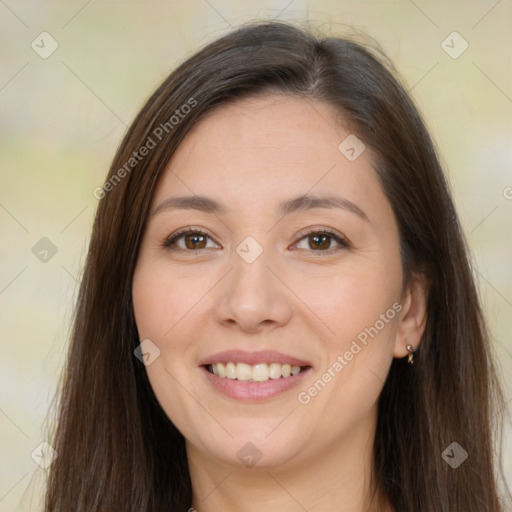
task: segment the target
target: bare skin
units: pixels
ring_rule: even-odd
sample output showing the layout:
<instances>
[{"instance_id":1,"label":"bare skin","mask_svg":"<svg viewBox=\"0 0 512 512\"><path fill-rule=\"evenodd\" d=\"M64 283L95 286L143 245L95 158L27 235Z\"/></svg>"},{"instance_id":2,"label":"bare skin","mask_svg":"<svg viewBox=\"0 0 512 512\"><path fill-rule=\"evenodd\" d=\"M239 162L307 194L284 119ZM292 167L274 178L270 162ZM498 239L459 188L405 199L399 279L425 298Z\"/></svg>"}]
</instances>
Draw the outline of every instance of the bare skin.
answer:
<instances>
[{"instance_id":1,"label":"bare skin","mask_svg":"<svg viewBox=\"0 0 512 512\"><path fill-rule=\"evenodd\" d=\"M378 398L393 359L407 356L406 344L418 347L426 322L426 294L424 286L407 286L403 293L398 228L390 205L378 181L367 150L352 162L337 147L348 134L336 125L330 107L287 96L277 95L242 100L219 109L196 125L179 146L155 191L150 217L143 238L133 283L135 316L141 340L151 339L161 353L146 369L154 392L167 415L185 436L194 498L192 506L199 512L281 510L361 512L368 510ZM200 363L216 353L233 349L251 352L272 349L308 362L310 367L297 384L276 396L256 401L235 399L219 392ZM279 203L307 194L316 197L343 197L344 207L299 209L283 214ZM199 195L209 197L224 206L223 212L159 206L170 197ZM263 251L250 264L236 248L249 236L258 244L241 246L252 256L259 246ZM164 241L183 227L206 233L185 235L164 248ZM248 452L257 462L249 467L243 456ZM382 495L381 502L376 510L391 510ZM377 333L369 337L367 329L373 326Z\"/></svg>"}]
</instances>

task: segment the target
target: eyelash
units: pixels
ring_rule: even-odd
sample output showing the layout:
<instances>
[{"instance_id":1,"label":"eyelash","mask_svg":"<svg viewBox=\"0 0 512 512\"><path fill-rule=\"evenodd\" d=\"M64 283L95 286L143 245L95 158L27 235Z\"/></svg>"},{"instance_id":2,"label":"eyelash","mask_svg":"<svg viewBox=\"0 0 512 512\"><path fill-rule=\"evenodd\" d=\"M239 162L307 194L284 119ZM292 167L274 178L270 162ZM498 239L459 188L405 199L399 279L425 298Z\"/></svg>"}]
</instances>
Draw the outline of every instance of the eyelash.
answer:
<instances>
[{"instance_id":1,"label":"eyelash","mask_svg":"<svg viewBox=\"0 0 512 512\"><path fill-rule=\"evenodd\" d=\"M339 244L339 246L328 250L318 250L308 249L313 253L319 256L332 254L339 251L350 247L350 242L345 238L330 230L325 228L321 228L304 232L301 232L297 235L300 237L294 245L307 238L316 235L327 236L329 237ZM171 250L185 252L194 252L196 253L205 249L196 249L195 251L192 249L173 248L172 246L180 239L187 235L200 235L212 239L208 233L200 229L195 229L185 228L178 231L170 236L165 238L162 243L162 247Z\"/></svg>"}]
</instances>

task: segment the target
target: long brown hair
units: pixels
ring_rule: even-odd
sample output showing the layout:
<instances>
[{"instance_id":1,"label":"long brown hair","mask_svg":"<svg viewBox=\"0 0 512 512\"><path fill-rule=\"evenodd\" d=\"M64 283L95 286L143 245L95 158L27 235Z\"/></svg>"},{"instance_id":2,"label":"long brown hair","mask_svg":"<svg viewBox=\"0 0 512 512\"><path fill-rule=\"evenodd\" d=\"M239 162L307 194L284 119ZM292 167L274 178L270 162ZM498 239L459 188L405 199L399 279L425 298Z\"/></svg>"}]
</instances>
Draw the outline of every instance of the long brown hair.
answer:
<instances>
[{"instance_id":1,"label":"long brown hair","mask_svg":"<svg viewBox=\"0 0 512 512\"><path fill-rule=\"evenodd\" d=\"M197 122L214 109L238 98L269 92L279 92L329 104L340 119L375 154L375 168L398 222L405 283L421 272L430 283L427 327L412 367L397 359L393 362L379 401L378 423L374 447L374 478L397 511L455 512L501 512L498 488L499 459L493 420L504 405L490 351L488 332L483 318L463 235L433 143L417 110L393 68L379 52L343 37L321 37L286 23L255 23L238 29L206 46L174 70L152 95L132 123L115 156L99 202L78 300L68 361L64 376L54 446L59 455L50 469L46 498L46 512L160 512L164 510L184 512L191 506L192 492L183 437L163 412L151 389L144 366L133 354L140 342L133 314L131 287L138 250L156 183L180 142ZM455 441L469 454L467 460L454 470L441 455Z\"/></svg>"}]
</instances>

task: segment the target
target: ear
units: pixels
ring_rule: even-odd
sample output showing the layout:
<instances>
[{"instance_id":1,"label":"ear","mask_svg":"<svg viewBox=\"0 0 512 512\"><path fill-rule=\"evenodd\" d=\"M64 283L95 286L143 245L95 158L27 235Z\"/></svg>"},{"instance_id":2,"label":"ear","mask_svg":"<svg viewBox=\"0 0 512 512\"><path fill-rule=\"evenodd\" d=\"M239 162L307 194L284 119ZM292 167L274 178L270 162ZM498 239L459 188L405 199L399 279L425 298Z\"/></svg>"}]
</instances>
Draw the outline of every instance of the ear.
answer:
<instances>
[{"instance_id":1,"label":"ear","mask_svg":"<svg viewBox=\"0 0 512 512\"><path fill-rule=\"evenodd\" d=\"M426 277L422 274L412 277L404 292L401 300L402 308L399 318L396 334L394 352L394 357L401 358L408 355L407 345L412 345L414 351L419 347L426 325L427 317L428 286Z\"/></svg>"}]
</instances>

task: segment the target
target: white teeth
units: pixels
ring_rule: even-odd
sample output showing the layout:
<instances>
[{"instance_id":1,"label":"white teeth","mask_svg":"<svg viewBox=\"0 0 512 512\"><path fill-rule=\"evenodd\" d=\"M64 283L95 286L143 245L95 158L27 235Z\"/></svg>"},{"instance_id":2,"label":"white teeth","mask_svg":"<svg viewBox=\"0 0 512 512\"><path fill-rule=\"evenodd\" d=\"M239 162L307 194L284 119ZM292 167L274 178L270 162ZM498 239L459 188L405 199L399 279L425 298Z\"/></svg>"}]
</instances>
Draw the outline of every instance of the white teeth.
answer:
<instances>
[{"instance_id":1,"label":"white teeth","mask_svg":"<svg viewBox=\"0 0 512 512\"><path fill-rule=\"evenodd\" d=\"M236 366L234 363L230 362L229 361L226 365L226 377L232 379L236 379Z\"/></svg>"},{"instance_id":2,"label":"white teeth","mask_svg":"<svg viewBox=\"0 0 512 512\"><path fill-rule=\"evenodd\" d=\"M267 364L261 363L263 364L259 364L252 366L252 380L261 382L269 380L270 375L269 368Z\"/></svg>"},{"instance_id":3,"label":"white teeth","mask_svg":"<svg viewBox=\"0 0 512 512\"><path fill-rule=\"evenodd\" d=\"M271 379L276 379L281 378L281 366L283 366L279 363L271 363L269 366L269 375Z\"/></svg>"},{"instance_id":4,"label":"white teeth","mask_svg":"<svg viewBox=\"0 0 512 512\"><path fill-rule=\"evenodd\" d=\"M281 369L281 373L282 377L290 377L291 373L291 365L289 364L283 364Z\"/></svg>"},{"instance_id":5,"label":"white teeth","mask_svg":"<svg viewBox=\"0 0 512 512\"><path fill-rule=\"evenodd\" d=\"M252 371L251 366L243 363L237 363L236 368L236 378L241 381L246 381L251 379L252 377Z\"/></svg>"},{"instance_id":6,"label":"white teeth","mask_svg":"<svg viewBox=\"0 0 512 512\"><path fill-rule=\"evenodd\" d=\"M297 375L301 372L301 367L288 364L272 363L268 364L264 363L260 363L253 366L243 363L226 362L228 363L216 363L210 365L210 370L215 375L224 378L228 378L233 380L263 382L273 379L286 378Z\"/></svg>"}]
</instances>

